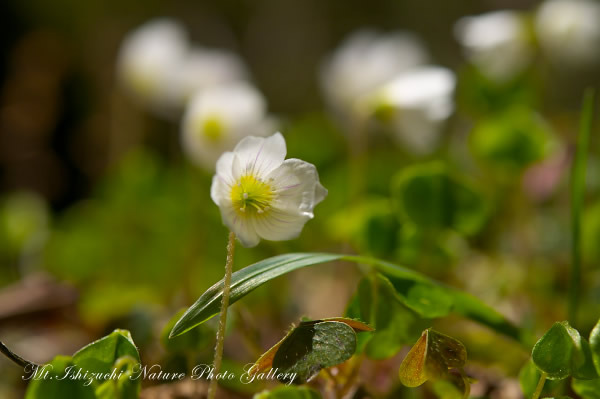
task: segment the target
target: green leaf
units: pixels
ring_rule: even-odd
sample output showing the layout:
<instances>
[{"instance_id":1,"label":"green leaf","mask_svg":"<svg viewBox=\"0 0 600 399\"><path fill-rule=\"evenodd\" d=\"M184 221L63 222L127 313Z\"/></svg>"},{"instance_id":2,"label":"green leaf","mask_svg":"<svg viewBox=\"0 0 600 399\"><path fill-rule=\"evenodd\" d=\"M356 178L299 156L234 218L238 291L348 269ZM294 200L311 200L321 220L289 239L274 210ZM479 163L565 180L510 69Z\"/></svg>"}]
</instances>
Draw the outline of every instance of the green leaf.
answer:
<instances>
[{"instance_id":1,"label":"green leaf","mask_svg":"<svg viewBox=\"0 0 600 399\"><path fill-rule=\"evenodd\" d=\"M302 321L299 326L294 328L278 343L257 360L251 370L253 375L261 373L267 369L272 368L276 376L281 382L301 384L307 382L322 369L334 366L344 362L355 353L356 345L356 331L346 323L335 321L317 321Z\"/></svg>"},{"instance_id":2,"label":"green leaf","mask_svg":"<svg viewBox=\"0 0 600 399\"><path fill-rule=\"evenodd\" d=\"M450 375L449 369L461 369L466 362L467 354L464 345L457 340L453 338L438 332L430 328L424 331L419 339L411 349L401 364L399 371L400 380L404 386L415 387L422 384L429 379L434 380L442 379L454 381L454 375Z\"/></svg>"},{"instance_id":3,"label":"green leaf","mask_svg":"<svg viewBox=\"0 0 600 399\"><path fill-rule=\"evenodd\" d=\"M574 392L578 394L582 399L600 399L600 379L586 380L573 379L571 383L572 388Z\"/></svg>"},{"instance_id":4,"label":"green leaf","mask_svg":"<svg viewBox=\"0 0 600 399\"><path fill-rule=\"evenodd\" d=\"M269 258L239 270L232 275L231 285L230 304L234 303L263 284L277 277L300 268L322 263L340 260L369 265L387 277L393 282L397 280L405 280L434 285L445 293L452 301L452 310L456 313L476 321L491 328L500 333L521 341L525 334L507 320L499 313L473 296L437 282L413 270L374 258L346 255L319 253L293 253ZM182 334L218 314L221 302L223 281L221 280L210 288L188 309L171 330L170 337L174 337ZM418 291L411 296L412 301L420 302Z\"/></svg>"},{"instance_id":5,"label":"green leaf","mask_svg":"<svg viewBox=\"0 0 600 399\"><path fill-rule=\"evenodd\" d=\"M549 127L545 121L536 113L524 106L510 109L486 119L481 120L473 129L470 139L471 148L475 156L483 162L499 172L513 173L518 172L532 163L542 159L550 153L553 143Z\"/></svg>"},{"instance_id":6,"label":"green leaf","mask_svg":"<svg viewBox=\"0 0 600 399\"><path fill-rule=\"evenodd\" d=\"M190 351L194 352L213 344L215 333L213 329L207 324L203 324L198 328L191 330L188 334L182 335L169 339L169 333L184 313L186 309L182 309L175 314L163 328L160 338L161 343L168 352L182 354Z\"/></svg>"},{"instance_id":7,"label":"green leaf","mask_svg":"<svg viewBox=\"0 0 600 399\"><path fill-rule=\"evenodd\" d=\"M90 372L101 373L111 373L118 359L123 357L128 356L140 363L140 357L129 331L124 330L115 330L114 332L88 345L81 349L73 355L74 362L80 367Z\"/></svg>"},{"instance_id":8,"label":"green leaf","mask_svg":"<svg viewBox=\"0 0 600 399\"><path fill-rule=\"evenodd\" d=\"M532 352L532 357L533 361L537 367L548 375L548 379L563 379L571 376L581 379L591 379L599 377L593 365L592 357L589 345L585 339L581 338L578 331L571 327L568 322L564 321L555 323L540 339L535 345Z\"/></svg>"},{"instance_id":9,"label":"green leaf","mask_svg":"<svg viewBox=\"0 0 600 399\"><path fill-rule=\"evenodd\" d=\"M253 399L322 399L321 395L316 391L312 389L305 387L286 386L282 386L274 389L270 391L265 391L258 393L254 395Z\"/></svg>"},{"instance_id":10,"label":"green leaf","mask_svg":"<svg viewBox=\"0 0 600 399\"><path fill-rule=\"evenodd\" d=\"M73 361L73 358L66 356L57 356L54 360L46 365L42 366L38 369L38 376L33 379L29 385L24 399L62 399L67 398L90 399L96 399L94 389L91 385L85 386L84 381L67 378L65 376L69 367L73 369L77 367Z\"/></svg>"},{"instance_id":11,"label":"green leaf","mask_svg":"<svg viewBox=\"0 0 600 399\"><path fill-rule=\"evenodd\" d=\"M412 166L402 170L394 179L392 185L392 196L401 215L423 229L453 229L465 235L471 235L477 233L483 226L487 219L489 211L487 203L481 193L474 187L463 179L451 174L443 163L436 162Z\"/></svg>"},{"instance_id":12,"label":"green leaf","mask_svg":"<svg viewBox=\"0 0 600 399\"><path fill-rule=\"evenodd\" d=\"M585 180L590 139L593 119L594 95L594 90L590 89L585 92L583 108L581 115L580 130L578 138L576 152L572 170L571 183L571 251L572 264L570 271L568 298L568 313L569 319L575 325L577 325L577 313L579 306L579 301L581 281L581 254L582 250L581 237L582 213L585 191Z\"/></svg>"}]
</instances>

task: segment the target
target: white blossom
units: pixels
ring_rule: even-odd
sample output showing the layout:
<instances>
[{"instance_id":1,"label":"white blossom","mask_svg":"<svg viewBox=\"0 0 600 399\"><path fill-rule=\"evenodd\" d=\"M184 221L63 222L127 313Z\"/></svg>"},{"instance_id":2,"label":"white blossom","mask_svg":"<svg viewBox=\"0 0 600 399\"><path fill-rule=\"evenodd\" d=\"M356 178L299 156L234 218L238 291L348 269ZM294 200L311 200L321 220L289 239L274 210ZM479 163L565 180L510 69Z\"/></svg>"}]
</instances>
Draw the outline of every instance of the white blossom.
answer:
<instances>
[{"instance_id":1,"label":"white blossom","mask_svg":"<svg viewBox=\"0 0 600 399\"><path fill-rule=\"evenodd\" d=\"M463 47L467 58L488 78L501 82L509 80L525 69L532 62L533 48L528 30L526 18L523 14L513 11L503 10L475 16L462 17L455 25L455 35Z\"/></svg>"},{"instance_id":2,"label":"white blossom","mask_svg":"<svg viewBox=\"0 0 600 399\"><path fill-rule=\"evenodd\" d=\"M322 66L320 73L320 82L326 99L330 106L337 111L347 112L352 109L357 99L389 80L398 74L426 62L429 57L420 41L412 34L401 32L396 32L384 35L373 31L361 30L348 37L333 54L326 59Z\"/></svg>"},{"instance_id":3,"label":"white blossom","mask_svg":"<svg viewBox=\"0 0 600 399\"><path fill-rule=\"evenodd\" d=\"M150 21L137 28L124 39L119 52L117 70L120 80L129 93L142 103L158 109L165 107L168 102L168 84L170 77L179 67L186 56L188 49L188 39L184 28L174 20L164 18Z\"/></svg>"},{"instance_id":4,"label":"white blossom","mask_svg":"<svg viewBox=\"0 0 600 399\"><path fill-rule=\"evenodd\" d=\"M546 0L538 9L535 16L535 26L539 41L542 48L550 59L560 64L571 66L595 63L600 60L600 2L589 0Z\"/></svg>"},{"instance_id":5,"label":"white blossom","mask_svg":"<svg viewBox=\"0 0 600 399\"><path fill-rule=\"evenodd\" d=\"M219 159L216 166L216 174L213 178L211 189L211 197L219 207L224 224L235 233L243 246L250 247L257 245L261 239L276 241L292 239L299 235L305 223L313 217L313 208L327 196L327 190L320 184L317 171L314 165L298 159L290 159L284 160L287 152L285 140L279 132L267 138L249 136L241 140L232 152L226 152Z\"/></svg>"},{"instance_id":6,"label":"white blossom","mask_svg":"<svg viewBox=\"0 0 600 399\"><path fill-rule=\"evenodd\" d=\"M206 48L192 45L189 41L185 29L175 21L165 18L148 22L135 30L125 38L120 49L117 72L123 85L134 98L160 115L171 118L179 116L192 94L200 90L234 82L245 81L248 77L247 68L239 56L227 50Z\"/></svg>"},{"instance_id":7,"label":"white blossom","mask_svg":"<svg viewBox=\"0 0 600 399\"><path fill-rule=\"evenodd\" d=\"M186 108L181 126L181 140L184 151L194 163L205 168L210 169L214 168L215 162L223 152L231 150L240 139L248 135L263 136L273 131L274 121L268 117L266 102L262 94L254 87L246 83L239 82L213 87L198 91L189 102Z\"/></svg>"},{"instance_id":8,"label":"white blossom","mask_svg":"<svg viewBox=\"0 0 600 399\"><path fill-rule=\"evenodd\" d=\"M445 120L452 114L454 107L453 97L456 81L454 73L448 69L436 66L424 66L401 74L365 98L363 104L363 111L372 114L379 113L395 133L395 137L399 143L418 153L426 153L431 151L437 143L439 134Z\"/></svg>"},{"instance_id":9,"label":"white blossom","mask_svg":"<svg viewBox=\"0 0 600 399\"><path fill-rule=\"evenodd\" d=\"M229 51L218 49L212 49L200 47L193 47L180 62L177 68L172 71L169 75L165 95L169 96L169 100L174 107L182 109L192 95L200 90L216 87L218 86L247 80L248 76L247 68L241 58L237 55Z\"/></svg>"}]
</instances>

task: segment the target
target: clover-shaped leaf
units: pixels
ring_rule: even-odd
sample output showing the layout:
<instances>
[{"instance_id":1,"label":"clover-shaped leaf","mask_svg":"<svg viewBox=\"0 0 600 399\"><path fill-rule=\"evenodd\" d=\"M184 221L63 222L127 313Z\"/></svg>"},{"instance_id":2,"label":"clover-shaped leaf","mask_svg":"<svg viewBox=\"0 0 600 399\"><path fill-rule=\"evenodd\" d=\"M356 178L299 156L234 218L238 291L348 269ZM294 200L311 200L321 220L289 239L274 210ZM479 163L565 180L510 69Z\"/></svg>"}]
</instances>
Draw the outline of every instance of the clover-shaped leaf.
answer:
<instances>
[{"instance_id":1,"label":"clover-shaped leaf","mask_svg":"<svg viewBox=\"0 0 600 399\"><path fill-rule=\"evenodd\" d=\"M394 178L392 186L392 197L396 207L402 219L408 220L423 230L429 230L452 229L464 235L473 235L480 231L488 218L489 206L485 198L477 188L463 178L450 172L444 164L435 162L413 166L403 170Z\"/></svg>"},{"instance_id":2,"label":"clover-shaped leaf","mask_svg":"<svg viewBox=\"0 0 600 399\"><path fill-rule=\"evenodd\" d=\"M532 352L532 359L536 366L542 371L547 374L547 378L557 380L566 378L570 376L580 379L590 379L599 378L594 366L589 343L585 339L581 337L578 331L570 326L568 322L564 321L562 322L556 322L538 341L535 345Z\"/></svg>"},{"instance_id":3,"label":"clover-shaped leaf","mask_svg":"<svg viewBox=\"0 0 600 399\"><path fill-rule=\"evenodd\" d=\"M281 382L290 382L298 384L306 382L315 376L321 369L331 367L346 361L354 354L356 347L356 331L368 331L373 330L365 324L355 320L340 318L304 321L294 328L278 343L260 357L251 369L251 374L256 375L270 368L274 369L274 374Z\"/></svg>"},{"instance_id":4,"label":"clover-shaped leaf","mask_svg":"<svg viewBox=\"0 0 600 399\"><path fill-rule=\"evenodd\" d=\"M467 354L464 345L457 340L453 338L438 332L430 328L424 331L419 339L409 352L401 364L399 372L400 380L403 385L410 387L416 387L428 380L436 380L441 379L455 381L457 375L450 373L450 369L455 369L459 370L465 387L469 386L463 375L462 368L466 362Z\"/></svg>"}]
</instances>

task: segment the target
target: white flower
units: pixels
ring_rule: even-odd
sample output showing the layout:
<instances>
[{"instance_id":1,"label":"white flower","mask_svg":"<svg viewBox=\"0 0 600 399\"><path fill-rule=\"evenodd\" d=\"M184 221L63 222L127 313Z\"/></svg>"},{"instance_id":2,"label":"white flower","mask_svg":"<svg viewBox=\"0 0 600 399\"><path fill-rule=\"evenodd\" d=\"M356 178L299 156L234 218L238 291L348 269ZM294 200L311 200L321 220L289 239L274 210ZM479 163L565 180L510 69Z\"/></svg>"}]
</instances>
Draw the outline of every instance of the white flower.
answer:
<instances>
[{"instance_id":1,"label":"white flower","mask_svg":"<svg viewBox=\"0 0 600 399\"><path fill-rule=\"evenodd\" d=\"M144 104L159 108L164 107L168 100L167 91L169 78L173 72L177 70L188 50L187 36L183 27L175 21L166 18L149 21L132 32L124 39L119 52L117 70L120 79L125 88L138 100Z\"/></svg>"},{"instance_id":2,"label":"white flower","mask_svg":"<svg viewBox=\"0 0 600 399\"><path fill-rule=\"evenodd\" d=\"M135 30L125 38L120 50L117 71L123 85L137 100L162 116L168 117L179 116L190 97L196 91L224 84L246 80L248 76L247 68L241 58L231 52L224 50L193 47L189 42L184 28L175 21L168 19L159 19L148 22Z\"/></svg>"},{"instance_id":3,"label":"white flower","mask_svg":"<svg viewBox=\"0 0 600 399\"><path fill-rule=\"evenodd\" d=\"M550 58L559 63L566 65L590 64L599 61L600 57L600 2L588 0L547 0L538 9L535 16L535 27L542 48Z\"/></svg>"},{"instance_id":4,"label":"white flower","mask_svg":"<svg viewBox=\"0 0 600 399\"><path fill-rule=\"evenodd\" d=\"M298 236L306 222L313 217L313 208L326 197L327 191L319 182L318 174L314 165L298 159L284 160L286 155L286 146L284 138L279 132L267 138L248 136L238 143L233 152L226 152L219 159L216 166L216 174L213 178L211 189L211 198L219 206L224 224L236 234L243 246L250 247L257 245L261 238L274 241L287 240Z\"/></svg>"},{"instance_id":5,"label":"white flower","mask_svg":"<svg viewBox=\"0 0 600 399\"><path fill-rule=\"evenodd\" d=\"M167 93L170 102L176 107L181 109L195 92L204 89L211 88L226 84L247 80L248 76L247 68L241 58L233 53L225 50L196 47L191 49L181 61L177 68L170 73L168 78Z\"/></svg>"},{"instance_id":6,"label":"white flower","mask_svg":"<svg viewBox=\"0 0 600 399\"><path fill-rule=\"evenodd\" d=\"M336 110L346 112L351 109L358 98L387 81L399 73L426 62L428 58L427 54L419 40L414 36L408 33L398 32L382 35L375 32L362 30L349 36L332 55L325 60L320 72L320 82L327 101Z\"/></svg>"},{"instance_id":7,"label":"white flower","mask_svg":"<svg viewBox=\"0 0 600 399\"><path fill-rule=\"evenodd\" d=\"M231 150L240 139L249 135L263 136L273 129L274 123L267 115L266 103L264 98L258 90L246 83L235 83L201 90L196 93L186 107L181 128L181 138L183 149L190 159L200 166L210 169L214 168L215 162L223 152Z\"/></svg>"},{"instance_id":8,"label":"white flower","mask_svg":"<svg viewBox=\"0 0 600 399\"><path fill-rule=\"evenodd\" d=\"M444 122L451 114L454 108L453 97L456 81L454 73L450 70L442 67L432 66L424 66L401 74L365 98L363 104L365 113L378 113L391 125L397 139L401 144L418 153L426 153L431 151L437 142L439 134Z\"/></svg>"},{"instance_id":9,"label":"white flower","mask_svg":"<svg viewBox=\"0 0 600 399\"><path fill-rule=\"evenodd\" d=\"M489 78L502 82L509 80L522 71L529 65L532 60L533 50L527 27L525 15L515 11L497 11L480 15L461 18L455 25L455 35L464 48L467 58L479 68L481 72Z\"/></svg>"}]
</instances>

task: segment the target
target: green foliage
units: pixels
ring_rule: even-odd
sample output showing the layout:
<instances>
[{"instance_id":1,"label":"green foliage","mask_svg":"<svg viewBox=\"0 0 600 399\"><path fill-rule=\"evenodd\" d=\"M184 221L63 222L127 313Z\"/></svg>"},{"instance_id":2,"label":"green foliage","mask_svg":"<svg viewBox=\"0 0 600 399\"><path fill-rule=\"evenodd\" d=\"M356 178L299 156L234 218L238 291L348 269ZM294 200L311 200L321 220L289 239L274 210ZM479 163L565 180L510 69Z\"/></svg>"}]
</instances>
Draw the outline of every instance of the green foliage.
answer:
<instances>
[{"instance_id":1,"label":"green foliage","mask_svg":"<svg viewBox=\"0 0 600 399\"><path fill-rule=\"evenodd\" d=\"M269 258L246 267L232 274L231 284L230 305L234 303L263 284L277 277L303 267L338 260L342 260L369 265L389 278L393 284L401 284L407 286L407 281L412 281L416 284L425 284L439 288L432 302L448 303L451 297L453 311L483 324L501 333L516 339L521 339L523 334L500 314L474 297L463 292L440 284L415 271L387 262L372 258L346 255L310 253L280 255ZM174 337L184 333L218 314L222 296L223 281L219 281L207 290L184 314L175 325L170 333L170 337ZM428 291L423 289L418 289L411 292L410 298L412 303L427 301ZM439 292L444 292L443 301ZM432 309L426 305L421 309Z\"/></svg>"},{"instance_id":2,"label":"green foliage","mask_svg":"<svg viewBox=\"0 0 600 399\"><path fill-rule=\"evenodd\" d=\"M564 321L555 323L538 341L535 345L532 352L532 360L539 369L547 374L548 379L562 379L572 376L579 379L588 379L599 378L594 367L589 343L585 339L580 336L579 332L570 326L568 322Z\"/></svg>"},{"instance_id":3,"label":"green foliage","mask_svg":"<svg viewBox=\"0 0 600 399\"><path fill-rule=\"evenodd\" d=\"M472 235L481 230L487 219L489 211L489 207L483 195L473 186L463 179L452 174L444 164L436 162L409 167L403 170L394 178L392 185L392 197L402 217L406 219L425 230L453 229L465 235Z\"/></svg>"},{"instance_id":4,"label":"green foliage","mask_svg":"<svg viewBox=\"0 0 600 399\"><path fill-rule=\"evenodd\" d=\"M374 333L359 338L359 350L364 349L366 355L373 359L384 359L395 355L404 345L414 341L423 328L423 322L415 313L402 304L397 295L394 288L387 278L378 273L362 279L359 283L357 292L347 312L348 316L368 321L375 329Z\"/></svg>"},{"instance_id":5,"label":"green foliage","mask_svg":"<svg viewBox=\"0 0 600 399\"><path fill-rule=\"evenodd\" d=\"M46 367L42 366L39 370L41 376L37 379L34 379L29 385L24 399L58 399L69 398L96 399L97 397L92 386L87 386L81 381L64 378L69 368L74 368L75 364L72 358L67 356L56 356Z\"/></svg>"},{"instance_id":6,"label":"green foliage","mask_svg":"<svg viewBox=\"0 0 600 399\"><path fill-rule=\"evenodd\" d=\"M28 387L25 399L62 399L66 398L115 399L137 399L139 395L141 386L141 379L134 378L134 370L140 366L140 358L136 347L129 332L125 330L115 330L114 332L84 347L72 356L57 356L52 362L39 368Z\"/></svg>"},{"instance_id":7,"label":"green foliage","mask_svg":"<svg viewBox=\"0 0 600 399\"><path fill-rule=\"evenodd\" d=\"M260 392L254 395L253 399L321 399L321 395L317 392L312 389L306 387L286 386L281 386L269 391Z\"/></svg>"},{"instance_id":8,"label":"green foliage","mask_svg":"<svg viewBox=\"0 0 600 399\"><path fill-rule=\"evenodd\" d=\"M205 189L210 183L209 177L196 173L183 166L167 166L156 156L146 152L136 152L128 155L97 187L94 199L79 203L67 210L58 220L45 252L46 267L54 274L82 287L81 312L90 324L98 326L125 315L135 307L168 302L174 293L203 287L196 287L201 278L208 279L221 268L222 236L213 232L225 231ZM188 275L182 285L182 274Z\"/></svg>"},{"instance_id":9,"label":"green foliage","mask_svg":"<svg viewBox=\"0 0 600 399\"><path fill-rule=\"evenodd\" d=\"M468 381L464 381L465 377L457 379L455 375L448 370L453 369L457 369L461 371L466 362L467 354L464 345L456 339L440 333L432 329L426 329L405 358L400 366L399 373L400 380L403 385L410 387L416 387L428 380L432 380L463 381L463 383L458 382L459 387L464 391L468 385Z\"/></svg>"},{"instance_id":10,"label":"green foliage","mask_svg":"<svg viewBox=\"0 0 600 399\"><path fill-rule=\"evenodd\" d=\"M572 170L571 183L571 253L572 263L570 272L568 304L568 315L572 323L577 323L577 315L581 281L581 254L582 250L581 237L582 223L581 219L585 192L585 180L593 117L594 97L594 90L588 90L585 95L580 125L580 132L578 136L576 153Z\"/></svg>"},{"instance_id":11,"label":"green foliage","mask_svg":"<svg viewBox=\"0 0 600 399\"><path fill-rule=\"evenodd\" d=\"M579 395L583 399L600 399L600 379L586 380L573 379L571 384L573 391Z\"/></svg>"},{"instance_id":12,"label":"green foliage","mask_svg":"<svg viewBox=\"0 0 600 399\"><path fill-rule=\"evenodd\" d=\"M181 317L186 309L182 309L174 315L164 327L161 332L160 339L161 343L168 352L183 354L200 350L213 344L215 332L209 325L205 323L195 329L191 330L188 334L182 335L169 339L169 334L176 323Z\"/></svg>"},{"instance_id":13,"label":"green foliage","mask_svg":"<svg viewBox=\"0 0 600 399\"><path fill-rule=\"evenodd\" d=\"M516 105L527 106L535 106L539 102L538 98L539 94L536 90L537 81L530 75L523 75L509 81L501 82L487 78L474 67L463 68L463 70L460 74L458 90L458 100L461 108L477 116L483 116L501 112Z\"/></svg>"},{"instance_id":14,"label":"green foliage","mask_svg":"<svg viewBox=\"0 0 600 399\"><path fill-rule=\"evenodd\" d=\"M527 166L547 156L552 148L553 142L549 127L539 115L526 108L514 108L480 121L474 127L470 138L471 150L478 159L498 172L513 173L520 171Z\"/></svg>"}]
</instances>

